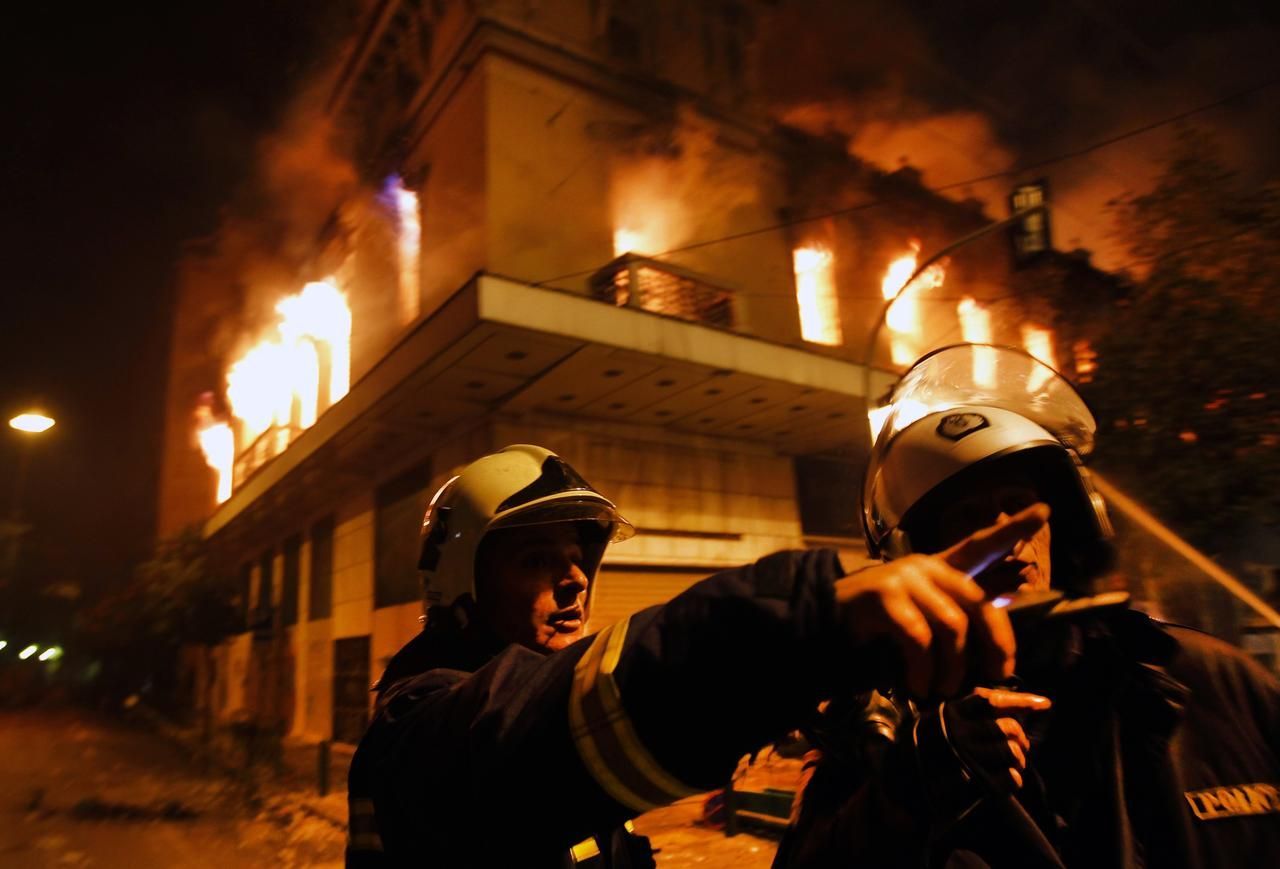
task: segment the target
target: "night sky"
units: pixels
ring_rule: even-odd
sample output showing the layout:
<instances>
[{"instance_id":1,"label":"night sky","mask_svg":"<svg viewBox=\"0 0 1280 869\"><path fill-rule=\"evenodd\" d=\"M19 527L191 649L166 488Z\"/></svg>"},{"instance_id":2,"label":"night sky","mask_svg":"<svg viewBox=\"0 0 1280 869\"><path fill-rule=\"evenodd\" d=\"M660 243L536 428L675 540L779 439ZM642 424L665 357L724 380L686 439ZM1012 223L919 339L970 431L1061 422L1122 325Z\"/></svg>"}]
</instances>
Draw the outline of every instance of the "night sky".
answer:
<instances>
[{"instance_id":1,"label":"night sky","mask_svg":"<svg viewBox=\"0 0 1280 869\"><path fill-rule=\"evenodd\" d=\"M25 3L7 11L2 205L4 269L0 323L0 406L5 418L36 402L59 422L36 446L25 506L36 528L24 557L33 576L93 584L121 577L150 544L154 520L172 275L184 241L212 233L222 209L253 172L256 139L279 123L290 99L331 55L350 5L285 0L235 3L91 4L75 7ZM1084 0L1067 2L889 3L790 0L779 4L780 24L762 37L768 96L779 115L806 126L861 133L866 154L891 168L900 155L923 167L927 184L944 184L1044 158L1279 76L1280 13L1275 2L1184 3ZM1163 147L1160 135L1136 138L1060 168L1055 180L1079 228L1059 242L1102 247L1100 205L1142 176ZM1232 162L1252 178L1274 177L1280 148L1280 86L1197 118L1220 135ZM15 436L6 426L0 439L0 509L12 499Z\"/></svg>"},{"instance_id":2,"label":"night sky","mask_svg":"<svg viewBox=\"0 0 1280 869\"><path fill-rule=\"evenodd\" d=\"M44 580L92 583L119 576L147 549L153 531L172 276L183 241L211 233L221 208L253 167L255 138L275 124L293 88L313 72L317 54L325 49L333 22L308 13L315 4L296 0L234 3L89 4L75 8L23 3L6 13L5 132L0 141L3 188L3 311L0 315L0 405L5 421L28 404L41 404L59 423L36 442L23 506L36 527L22 560ZM6 426L0 436L0 497L6 513L12 500L16 434Z\"/></svg>"}]
</instances>

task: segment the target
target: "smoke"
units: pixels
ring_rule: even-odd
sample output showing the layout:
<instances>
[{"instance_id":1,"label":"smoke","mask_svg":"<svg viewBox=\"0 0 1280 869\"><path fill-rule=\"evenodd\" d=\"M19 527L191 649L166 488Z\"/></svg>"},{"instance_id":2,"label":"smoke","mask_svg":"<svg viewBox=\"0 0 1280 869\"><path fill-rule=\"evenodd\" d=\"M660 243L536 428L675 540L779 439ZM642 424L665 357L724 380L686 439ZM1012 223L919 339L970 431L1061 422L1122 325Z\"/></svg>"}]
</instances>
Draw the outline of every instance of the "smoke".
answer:
<instances>
[{"instance_id":1,"label":"smoke","mask_svg":"<svg viewBox=\"0 0 1280 869\"><path fill-rule=\"evenodd\" d=\"M331 119L322 108L327 89L327 77L321 77L290 104L277 128L259 140L253 173L234 194L215 233L181 264L181 271L213 272L225 282L219 289L199 281L200 291L222 293L223 316L216 318L208 348L224 365L272 328L278 318L274 308L281 298L298 291L306 280L312 280L317 243L337 218L337 209L359 186L358 176ZM212 383L207 387L220 390L221 383Z\"/></svg>"},{"instance_id":2,"label":"smoke","mask_svg":"<svg viewBox=\"0 0 1280 869\"><path fill-rule=\"evenodd\" d=\"M821 102L807 102L780 109L777 118L784 123L818 136L838 135L847 141L850 154L890 172L908 164L922 171L923 182L932 187L945 187L970 179L1008 171L1015 166L1015 153L1000 139L987 117L979 112L960 110L932 111L928 107L901 94L868 94L857 100L837 98ZM990 182L964 185L954 191L958 198L990 198L998 192Z\"/></svg>"},{"instance_id":3,"label":"smoke","mask_svg":"<svg viewBox=\"0 0 1280 869\"><path fill-rule=\"evenodd\" d=\"M734 225L734 212L759 201L758 164L745 151L739 158L718 139L715 127L695 111L679 110L672 124L641 132L617 152L610 185L610 206L615 229L615 248L626 248L638 253L659 253L692 241L722 235Z\"/></svg>"},{"instance_id":4,"label":"smoke","mask_svg":"<svg viewBox=\"0 0 1280 869\"><path fill-rule=\"evenodd\" d=\"M1090 248L1101 265L1119 266L1125 255L1113 238L1108 202L1150 188L1177 131L1169 124L1082 155L1036 168L1037 164L1208 103L1280 74L1274 53L1280 22L1276 8L1257 0L1213 6L1135 0L1107 5L1091 0L1044 4L998 0L983 4L939 4L915 0L783 0L763 28L759 47L767 105L777 119L813 133L844 136L852 154L891 171L906 163L922 171L925 184L936 189L993 173L1014 172L1012 177L949 189L943 195L983 200L994 217L1006 213L1005 197L1015 181L1044 177L1051 186L1056 246ZM1229 164L1256 183L1280 170L1280 153L1274 148L1276 87L1189 118L1217 139Z\"/></svg>"}]
</instances>

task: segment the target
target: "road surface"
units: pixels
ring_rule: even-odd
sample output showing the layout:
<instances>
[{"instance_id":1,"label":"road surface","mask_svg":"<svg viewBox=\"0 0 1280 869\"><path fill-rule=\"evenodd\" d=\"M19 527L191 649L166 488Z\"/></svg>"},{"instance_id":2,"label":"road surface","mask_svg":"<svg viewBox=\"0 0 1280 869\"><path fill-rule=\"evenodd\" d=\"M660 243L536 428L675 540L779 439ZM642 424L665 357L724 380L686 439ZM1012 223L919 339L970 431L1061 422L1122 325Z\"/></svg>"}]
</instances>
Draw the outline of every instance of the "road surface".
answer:
<instances>
[{"instance_id":1,"label":"road surface","mask_svg":"<svg viewBox=\"0 0 1280 869\"><path fill-rule=\"evenodd\" d=\"M148 733L96 718L90 713L68 710L0 710L0 867L126 869L181 867L228 869L232 867L340 867L342 835L329 824L289 808L289 803L271 799L264 805L249 805L244 792L222 777L202 777L173 746Z\"/></svg>"}]
</instances>

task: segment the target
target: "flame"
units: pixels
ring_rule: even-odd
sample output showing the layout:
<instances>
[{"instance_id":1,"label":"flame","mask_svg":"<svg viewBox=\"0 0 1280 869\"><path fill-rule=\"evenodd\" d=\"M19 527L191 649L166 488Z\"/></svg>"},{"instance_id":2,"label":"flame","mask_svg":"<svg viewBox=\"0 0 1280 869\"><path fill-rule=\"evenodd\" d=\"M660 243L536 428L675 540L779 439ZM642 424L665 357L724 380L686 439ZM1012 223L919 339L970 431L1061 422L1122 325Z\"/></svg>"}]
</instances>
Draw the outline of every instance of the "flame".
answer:
<instances>
[{"instance_id":1,"label":"flame","mask_svg":"<svg viewBox=\"0 0 1280 869\"><path fill-rule=\"evenodd\" d=\"M207 464L215 471L217 480L216 491L216 502L220 504L228 500L232 492L232 472L234 460L235 442L233 431L228 423L216 422L198 431L198 440Z\"/></svg>"},{"instance_id":2,"label":"flame","mask_svg":"<svg viewBox=\"0 0 1280 869\"><path fill-rule=\"evenodd\" d=\"M277 325L278 339L267 339L250 348L226 373L226 396L233 416L239 421L239 451L245 450L274 427L270 455L282 453L296 433L313 425L322 409L339 401L350 389L350 342L352 317L344 295L331 280L307 283L299 293L282 299L275 308L282 318ZM216 447L225 452L225 435L218 434ZM215 468L223 468L222 451ZM206 429L201 429L202 446ZM224 483L220 475L219 492Z\"/></svg>"},{"instance_id":3,"label":"flame","mask_svg":"<svg viewBox=\"0 0 1280 869\"><path fill-rule=\"evenodd\" d=\"M288 351L283 345L272 342L264 342L255 346L229 368L226 377L227 385L226 394L232 413L241 423L241 437L245 445L253 441L274 424L287 425L290 420L292 404L292 391L290 387Z\"/></svg>"},{"instance_id":4,"label":"flame","mask_svg":"<svg viewBox=\"0 0 1280 869\"><path fill-rule=\"evenodd\" d=\"M891 262L882 280L882 297L890 303L885 322L893 334L891 344L893 363L900 365L908 365L915 359L916 353L913 338L919 334L921 326L920 310L918 302L918 292L941 287L945 278L945 265L941 262L928 266L910 285L906 284L917 267L920 242L913 239L910 243L910 251Z\"/></svg>"},{"instance_id":5,"label":"flame","mask_svg":"<svg viewBox=\"0 0 1280 869\"><path fill-rule=\"evenodd\" d=\"M1022 326L1023 346L1031 355L1055 371L1057 367L1053 341L1053 333L1050 329L1027 323ZM1042 368L1036 367L1027 381L1027 391L1035 392L1052 377L1051 373Z\"/></svg>"},{"instance_id":6,"label":"flame","mask_svg":"<svg viewBox=\"0 0 1280 869\"><path fill-rule=\"evenodd\" d=\"M646 248L642 235L637 231L624 227L618 227L614 233L613 239L614 257L621 256L627 253L638 252Z\"/></svg>"},{"instance_id":7,"label":"flame","mask_svg":"<svg viewBox=\"0 0 1280 869\"><path fill-rule=\"evenodd\" d=\"M399 257L399 311L402 324L407 324L417 319L421 312L421 301L419 289L421 232L419 195L407 187L398 175L391 175L384 188L384 195L395 215L398 239Z\"/></svg>"},{"instance_id":8,"label":"flame","mask_svg":"<svg viewBox=\"0 0 1280 869\"><path fill-rule=\"evenodd\" d=\"M834 346L842 343L843 337L840 323L832 254L823 247L796 248L793 254L793 264L802 338L807 341Z\"/></svg>"},{"instance_id":9,"label":"flame","mask_svg":"<svg viewBox=\"0 0 1280 869\"><path fill-rule=\"evenodd\" d=\"M216 503L221 504L231 496L232 489L235 443L234 434L230 425L226 422L215 420L211 409L212 395L207 392L196 409L197 440L208 466L216 472Z\"/></svg>"},{"instance_id":10,"label":"flame","mask_svg":"<svg viewBox=\"0 0 1280 869\"><path fill-rule=\"evenodd\" d=\"M963 340L970 343L989 344L992 340L992 333L990 312L972 298L966 296L957 304L957 315L960 321ZM995 380L996 357L993 348L975 348L973 358L973 374L975 382L984 386L994 386Z\"/></svg>"},{"instance_id":11,"label":"flame","mask_svg":"<svg viewBox=\"0 0 1280 869\"><path fill-rule=\"evenodd\" d=\"M1082 339L1075 342L1072 347L1075 360L1075 369L1078 380L1082 383L1090 383L1097 368L1097 353L1093 349L1090 341Z\"/></svg>"},{"instance_id":12,"label":"flame","mask_svg":"<svg viewBox=\"0 0 1280 869\"><path fill-rule=\"evenodd\" d=\"M295 343L308 338L327 349L329 360L329 384L327 404L332 405L348 393L350 384L350 340L352 324L351 312L345 297L332 280L307 283L300 294L283 299L277 306L277 311L284 317L278 329L287 342Z\"/></svg>"}]
</instances>

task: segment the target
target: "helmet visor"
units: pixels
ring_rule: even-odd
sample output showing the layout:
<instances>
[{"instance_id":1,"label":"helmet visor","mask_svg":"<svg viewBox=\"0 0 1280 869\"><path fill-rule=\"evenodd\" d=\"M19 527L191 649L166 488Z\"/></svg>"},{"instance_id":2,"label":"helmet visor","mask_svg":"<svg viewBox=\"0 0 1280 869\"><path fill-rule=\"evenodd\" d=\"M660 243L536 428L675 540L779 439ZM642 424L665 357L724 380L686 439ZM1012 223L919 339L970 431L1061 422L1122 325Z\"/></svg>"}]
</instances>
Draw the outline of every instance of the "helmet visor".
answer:
<instances>
[{"instance_id":1,"label":"helmet visor","mask_svg":"<svg viewBox=\"0 0 1280 869\"><path fill-rule=\"evenodd\" d=\"M1005 409L1023 416L1045 429L1062 443L1083 457L1092 451L1096 426L1094 417L1073 385L1052 368L1028 353L1012 347L980 344L959 344L937 350L920 359L903 375L894 389L885 420L876 438L875 448L882 452L898 433L928 414L963 406L985 406Z\"/></svg>"},{"instance_id":2,"label":"helmet visor","mask_svg":"<svg viewBox=\"0 0 1280 869\"><path fill-rule=\"evenodd\" d=\"M601 497L574 496L551 499L508 512L492 521L486 530L491 530L573 522L592 522L609 529L608 542L618 542L631 538L635 533L635 527L618 512L614 506Z\"/></svg>"}]
</instances>

